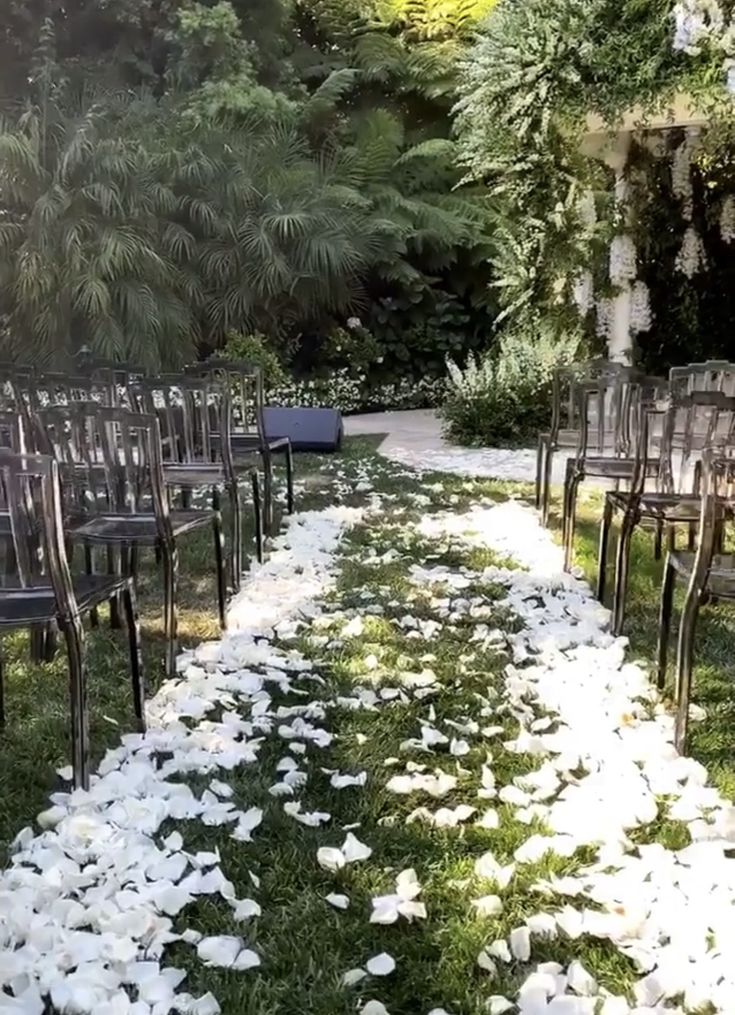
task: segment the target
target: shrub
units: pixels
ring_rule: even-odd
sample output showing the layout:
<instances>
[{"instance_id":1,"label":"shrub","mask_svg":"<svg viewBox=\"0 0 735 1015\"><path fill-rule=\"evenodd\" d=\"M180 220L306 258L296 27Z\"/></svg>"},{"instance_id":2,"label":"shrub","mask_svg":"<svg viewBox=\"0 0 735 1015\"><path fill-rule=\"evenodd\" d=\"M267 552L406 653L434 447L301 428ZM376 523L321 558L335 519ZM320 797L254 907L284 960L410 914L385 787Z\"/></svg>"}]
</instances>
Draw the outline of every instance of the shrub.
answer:
<instances>
[{"instance_id":1,"label":"shrub","mask_svg":"<svg viewBox=\"0 0 735 1015\"><path fill-rule=\"evenodd\" d=\"M337 409L345 414L374 410L419 408L439 405L444 392L444 380L422 379L417 382L410 379L378 385L368 383L365 374L354 375L346 368L334 372L328 377L315 377L299 379L290 379L270 390L269 397L273 404L284 406L329 407Z\"/></svg>"},{"instance_id":2,"label":"shrub","mask_svg":"<svg viewBox=\"0 0 735 1015\"><path fill-rule=\"evenodd\" d=\"M268 346L266 337L260 333L251 334L229 333L223 350L217 356L246 361L254 366L260 367L262 371L265 390L284 384L287 380L287 376L277 354Z\"/></svg>"},{"instance_id":3,"label":"shrub","mask_svg":"<svg viewBox=\"0 0 735 1015\"><path fill-rule=\"evenodd\" d=\"M580 344L577 336L561 338L545 333L533 339L526 334L506 332L501 338L497 355L488 354L480 360L470 355L464 370L448 359L447 397L441 410L448 436L459 443L515 446L534 439L539 430L548 425L553 371L559 365L573 360Z\"/></svg>"}]
</instances>

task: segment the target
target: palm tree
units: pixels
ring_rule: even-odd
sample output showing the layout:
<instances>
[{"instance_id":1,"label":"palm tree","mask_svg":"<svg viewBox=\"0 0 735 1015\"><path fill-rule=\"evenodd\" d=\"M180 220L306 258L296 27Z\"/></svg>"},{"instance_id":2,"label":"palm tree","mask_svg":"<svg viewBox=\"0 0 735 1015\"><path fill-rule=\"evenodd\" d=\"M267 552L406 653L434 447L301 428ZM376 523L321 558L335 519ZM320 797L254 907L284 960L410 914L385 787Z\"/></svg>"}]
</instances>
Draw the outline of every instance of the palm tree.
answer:
<instances>
[{"instance_id":1,"label":"palm tree","mask_svg":"<svg viewBox=\"0 0 735 1015\"><path fill-rule=\"evenodd\" d=\"M106 357L129 357L145 365L173 364L193 350L193 317L179 260L175 230L177 198L160 174L160 168L138 141L113 136L108 117L99 106L72 120L56 113L51 123L34 111L23 116L17 124L0 127L0 189L3 204L0 215L0 286L7 329L4 343L11 356L34 357L39 364L62 364L83 345Z\"/></svg>"}]
</instances>

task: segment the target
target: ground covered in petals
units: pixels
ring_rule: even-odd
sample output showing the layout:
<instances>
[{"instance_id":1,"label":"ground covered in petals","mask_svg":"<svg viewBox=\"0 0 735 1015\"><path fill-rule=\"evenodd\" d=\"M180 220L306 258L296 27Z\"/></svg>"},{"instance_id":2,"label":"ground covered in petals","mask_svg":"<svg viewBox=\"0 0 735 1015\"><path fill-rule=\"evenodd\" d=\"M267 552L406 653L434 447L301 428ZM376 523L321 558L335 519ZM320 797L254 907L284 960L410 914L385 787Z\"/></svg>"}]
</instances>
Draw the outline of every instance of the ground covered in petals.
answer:
<instances>
[{"instance_id":1,"label":"ground covered in petals","mask_svg":"<svg viewBox=\"0 0 735 1015\"><path fill-rule=\"evenodd\" d=\"M19 779L34 766L34 726L22 685L55 677L28 671L22 644L11 647L9 717L15 700L21 721L2 749L6 781L22 737L27 747L18 775L10 778L3 827L11 846L0 888L0 1012L165 1015L170 1011L256 1015L479 1015L486 1012L560 1015L732 1011L735 997L735 809L728 799L730 768L717 758L715 786L698 758L679 758L671 747L672 719L624 642L607 633L608 616L582 580L561 574L559 550L516 488L437 474L417 474L377 457L360 441L342 458L302 461L301 512L288 521L265 566L255 567L231 608L227 635L199 643L206 550L191 555L190 647L180 657L179 676L151 693L147 734L123 734L126 701L121 668L94 725L107 748L88 794L56 788L49 801L40 775L28 780L25 797ZM37 721L46 734L35 760L63 760L61 699ZM93 668L114 636L100 631L90 640ZM632 594L633 621L653 577L646 572ZM724 620L717 614L703 627L706 640ZM589 564L583 516L581 560Z\"/></svg>"}]
</instances>

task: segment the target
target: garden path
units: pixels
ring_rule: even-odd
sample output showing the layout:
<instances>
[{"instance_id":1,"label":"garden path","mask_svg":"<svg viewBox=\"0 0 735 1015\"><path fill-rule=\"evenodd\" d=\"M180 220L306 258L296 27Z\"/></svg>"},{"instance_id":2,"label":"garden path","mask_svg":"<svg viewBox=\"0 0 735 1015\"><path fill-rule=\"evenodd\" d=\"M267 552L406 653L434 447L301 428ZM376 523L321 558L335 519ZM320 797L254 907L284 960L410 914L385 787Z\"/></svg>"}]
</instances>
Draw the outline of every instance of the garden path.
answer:
<instances>
[{"instance_id":1,"label":"garden path","mask_svg":"<svg viewBox=\"0 0 735 1015\"><path fill-rule=\"evenodd\" d=\"M458 475L526 482L535 482L536 449L472 448L452 444L443 436L441 420L434 409L416 409L363 414L347 417L344 422L346 435L386 435L379 447L380 454L398 463L420 469L433 469ZM552 481L559 484L563 481L564 460L562 455L557 455L554 462Z\"/></svg>"},{"instance_id":2,"label":"garden path","mask_svg":"<svg viewBox=\"0 0 735 1015\"><path fill-rule=\"evenodd\" d=\"M672 750L672 723L642 667L625 660L626 643L607 634L608 615L581 581L561 572L559 550L530 508L486 483L447 476L422 476L349 445L345 454L323 460L308 510L291 517L266 565L254 568L230 613L229 633L180 656L179 679L165 683L149 703L149 733L128 735L105 757L89 792L57 793L37 823L19 834L13 863L0 880L0 1013L42 1015L48 997L53 1011L102 1015L271 1015L502 1015L663 1015L704 1009L731 1013L734 990L735 808L710 786L702 766Z\"/></svg>"}]
</instances>

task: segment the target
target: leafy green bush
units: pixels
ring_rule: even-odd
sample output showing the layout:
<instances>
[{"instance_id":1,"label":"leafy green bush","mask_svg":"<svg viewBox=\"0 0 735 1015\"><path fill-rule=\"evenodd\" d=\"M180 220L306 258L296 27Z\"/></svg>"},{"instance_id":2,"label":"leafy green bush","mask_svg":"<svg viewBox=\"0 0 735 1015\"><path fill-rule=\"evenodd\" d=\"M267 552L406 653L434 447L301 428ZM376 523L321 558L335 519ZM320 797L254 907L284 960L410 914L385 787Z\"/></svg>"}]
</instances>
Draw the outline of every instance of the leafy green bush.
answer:
<instances>
[{"instance_id":1,"label":"leafy green bush","mask_svg":"<svg viewBox=\"0 0 735 1015\"><path fill-rule=\"evenodd\" d=\"M229 333L223 351L217 355L223 355L228 358L243 360L261 368L266 389L284 384L287 380L287 375L276 353L268 347L266 337L262 334L258 333L246 335L239 333Z\"/></svg>"},{"instance_id":2,"label":"leafy green bush","mask_svg":"<svg viewBox=\"0 0 735 1015\"><path fill-rule=\"evenodd\" d=\"M558 338L547 333L534 338L522 333L507 332L502 336L497 354L476 359L471 353L463 370L448 359L447 397L441 410L448 436L460 443L479 445L518 445L533 439L540 430L548 424L553 371L557 366L573 360L580 344L578 336Z\"/></svg>"}]
</instances>

